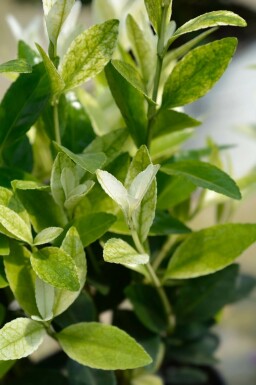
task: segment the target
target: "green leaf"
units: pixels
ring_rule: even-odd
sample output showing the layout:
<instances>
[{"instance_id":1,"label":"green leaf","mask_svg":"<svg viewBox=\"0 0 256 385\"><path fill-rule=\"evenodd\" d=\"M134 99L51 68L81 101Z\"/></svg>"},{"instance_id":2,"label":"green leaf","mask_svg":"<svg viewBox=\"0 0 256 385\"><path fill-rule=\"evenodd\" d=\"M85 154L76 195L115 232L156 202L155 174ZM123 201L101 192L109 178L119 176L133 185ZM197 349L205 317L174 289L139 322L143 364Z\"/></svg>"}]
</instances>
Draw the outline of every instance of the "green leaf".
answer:
<instances>
[{"instance_id":1,"label":"green leaf","mask_svg":"<svg viewBox=\"0 0 256 385\"><path fill-rule=\"evenodd\" d=\"M20 40L18 43L18 58L24 60L31 66L37 65L40 60L38 53L32 49L29 45L24 42L25 41Z\"/></svg>"},{"instance_id":2,"label":"green leaf","mask_svg":"<svg viewBox=\"0 0 256 385\"><path fill-rule=\"evenodd\" d=\"M107 241L104 247L103 253L103 257L106 262L121 264L126 265L124 264L134 265L147 264L149 261L149 256L146 254L140 254L132 247L126 242L119 238L112 238Z\"/></svg>"},{"instance_id":3,"label":"green leaf","mask_svg":"<svg viewBox=\"0 0 256 385\"><path fill-rule=\"evenodd\" d=\"M65 84L53 63L43 49L39 44L35 44L43 60L45 67L46 71L48 75L51 87L52 95L53 96L59 96L62 91L64 90L65 86Z\"/></svg>"},{"instance_id":4,"label":"green leaf","mask_svg":"<svg viewBox=\"0 0 256 385\"><path fill-rule=\"evenodd\" d=\"M160 109L153 119L151 127L153 135L153 137L160 137L167 134L187 128L196 127L202 123L185 114L174 110L170 110Z\"/></svg>"},{"instance_id":5,"label":"green leaf","mask_svg":"<svg viewBox=\"0 0 256 385\"><path fill-rule=\"evenodd\" d=\"M202 276L213 273L229 265L243 252L256 241L256 225L252 224L225 224L208 228L191 234L186 239L176 250L167 268L165 275L165 279L171 278L176 279L184 279Z\"/></svg>"},{"instance_id":6,"label":"green leaf","mask_svg":"<svg viewBox=\"0 0 256 385\"><path fill-rule=\"evenodd\" d=\"M10 254L11 255L4 257L4 263L6 275L12 291L19 304L24 310L27 313L31 315L39 315L38 310L36 303L35 296L35 283L36 275L31 266L30 261L31 254L26 248L21 246L15 242L11 242L10 247Z\"/></svg>"},{"instance_id":7,"label":"green leaf","mask_svg":"<svg viewBox=\"0 0 256 385\"><path fill-rule=\"evenodd\" d=\"M5 149L8 146L15 142L23 136L37 120L49 99L50 95L49 83L42 64L33 67L33 70L31 74L21 74L15 82L10 86L1 103L0 108L0 124L1 128L0 135L1 150Z\"/></svg>"},{"instance_id":8,"label":"green leaf","mask_svg":"<svg viewBox=\"0 0 256 385\"><path fill-rule=\"evenodd\" d=\"M43 320L47 321L52 319L53 318L53 314L54 296L54 287L41 280L38 276L36 279L35 286L35 293L38 310Z\"/></svg>"},{"instance_id":9,"label":"green leaf","mask_svg":"<svg viewBox=\"0 0 256 385\"><path fill-rule=\"evenodd\" d=\"M5 63L0 64L0 73L7 72L27 73L31 73L32 71L32 67L23 59L15 59L17 60L12 60Z\"/></svg>"},{"instance_id":10,"label":"green leaf","mask_svg":"<svg viewBox=\"0 0 256 385\"><path fill-rule=\"evenodd\" d=\"M202 385L206 384L208 380L208 376L204 370L202 370L192 367L173 367L169 369L167 375L168 381L173 384L178 385Z\"/></svg>"},{"instance_id":11,"label":"green leaf","mask_svg":"<svg viewBox=\"0 0 256 385\"><path fill-rule=\"evenodd\" d=\"M156 214L152 227L150 229L150 235L157 236L161 235L182 234L186 234L191 232L191 230L184 224L174 217L169 214L169 213L157 211Z\"/></svg>"},{"instance_id":12,"label":"green leaf","mask_svg":"<svg viewBox=\"0 0 256 385\"><path fill-rule=\"evenodd\" d=\"M63 59L61 66L61 75L66 85L66 89L71 89L80 85L90 78L94 77L102 71L111 58L115 48L118 34L118 20L108 20L102 24L96 25L90 28L75 38Z\"/></svg>"},{"instance_id":13,"label":"green leaf","mask_svg":"<svg viewBox=\"0 0 256 385\"><path fill-rule=\"evenodd\" d=\"M9 255L10 251L10 248L9 241L8 237L2 234L0 234L0 254L1 256L5 256Z\"/></svg>"},{"instance_id":14,"label":"green leaf","mask_svg":"<svg viewBox=\"0 0 256 385\"><path fill-rule=\"evenodd\" d=\"M67 289L71 291L78 291L80 287L77 270L76 266L72 257L68 255L65 251L56 247L47 247L39 250L33 253L31 257L31 263L33 268L39 277L44 281L55 287Z\"/></svg>"},{"instance_id":15,"label":"green leaf","mask_svg":"<svg viewBox=\"0 0 256 385\"><path fill-rule=\"evenodd\" d=\"M247 24L245 20L236 14L232 12L228 11L215 11L206 13L195 18L189 21L179 28L178 28L169 42L169 45L173 41L178 37L184 34L196 31L198 30L212 27L228 25L241 27L245 27Z\"/></svg>"},{"instance_id":16,"label":"green leaf","mask_svg":"<svg viewBox=\"0 0 256 385\"><path fill-rule=\"evenodd\" d=\"M110 371L100 370L89 368L79 364L75 361L69 360L67 367L68 371L68 376L70 384L71 385L117 385L115 376L114 372Z\"/></svg>"},{"instance_id":17,"label":"green leaf","mask_svg":"<svg viewBox=\"0 0 256 385\"><path fill-rule=\"evenodd\" d=\"M134 378L132 382L132 385L164 385L162 378L161 379L158 375L150 374L143 374L136 377Z\"/></svg>"},{"instance_id":18,"label":"green leaf","mask_svg":"<svg viewBox=\"0 0 256 385\"><path fill-rule=\"evenodd\" d=\"M184 201L187 200L196 189L196 185L186 178L179 176L173 177L170 181L163 189L159 194L157 202L157 209L165 210L171 208Z\"/></svg>"},{"instance_id":19,"label":"green leaf","mask_svg":"<svg viewBox=\"0 0 256 385\"><path fill-rule=\"evenodd\" d=\"M110 62L105 68L105 72L110 89L114 99L123 117L130 134L138 147L146 142L147 130L147 115L145 105L145 100L144 95L129 83L116 69Z\"/></svg>"},{"instance_id":20,"label":"green leaf","mask_svg":"<svg viewBox=\"0 0 256 385\"><path fill-rule=\"evenodd\" d=\"M0 360L12 360L19 359L23 357L26 357L35 351L41 344L46 334L46 332L43 325L35 321L24 318L18 318L6 324L0 331Z\"/></svg>"},{"instance_id":21,"label":"green leaf","mask_svg":"<svg viewBox=\"0 0 256 385\"><path fill-rule=\"evenodd\" d=\"M1 257L0 262L0 289L9 286L9 282L7 280L6 274L5 272L3 259ZM1 312L1 305L0 307L0 314ZM1 322L1 315L0 317L0 324Z\"/></svg>"},{"instance_id":22,"label":"green leaf","mask_svg":"<svg viewBox=\"0 0 256 385\"><path fill-rule=\"evenodd\" d=\"M150 330L155 333L161 333L167 329L168 325L168 321L166 315L165 309L163 307L161 300L157 291L155 288L147 285L136 284L128 286L125 290L125 293L132 304L136 315L142 323L144 325Z\"/></svg>"},{"instance_id":23,"label":"green leaf","mask_svg":"<svg viewBox=\"0 0 256 385\"><path fill-rule=\"evenodd\" d=\"M126 21L128 36L132 46L132 49L138 62L139 66L141 70L142 76L145 86L149 85L153 75L156 59L155 51L152 45L152 41L147 40L148 37L144 29L143 32L133 17L129 14L127 17Z\"/></svg>"},{"instance_id":24,"label":"green leaf","mask_svg":"<svg viewBox=\"0 0 256 385\"><path fill-rule=\"evenodd\" d=\"M126 369L136 368L147 365L151 362L151 359L141 346L136 343L136 341L121 330L113 326L96 323L80 323L69 327L56 334L58 340L65 353L71 358L84 365L94 368L107 370Z\"/></svg>"},{"instance_id":25,"label":"green leaf","mask_svg":"<svg viewBox=\"0 0 256 385\"><path fill-rule=\"evenodd\" d=\"M59 145L55 141L54 144L58 151L64 152L66 155L84 170L89 172L93 174L97 169L102 167L105 162L106 158L105 154L101 152L96 153L84 154L75 154L63 146Z\"/></svg>"},{"instance_id":26,"label":"green leaf","mask_svg":"<svg viewBox=\"0 0 256 385\"><path fill-rule=\"evenodd\" d=\"M49 243L50 243L58 237L63 231L63 229L58 227L50 227L43 230L35 236L34 243L35 246L44 244Z\"/></svg>"},{"instance_id":27,"label":"green leaf","mask_svg":"<svg viewBox=\"0 0 256 385\"><path fill-rule=\"evenodd\" d=\"M104 165L105 167L117 158L123 150L124 145L128 138L129 134L126 129L117 129L119 130L112 131L102 136L97 137L84 149L83 153L87 154L91 154L95 153L102 152L106 155L107 159Z\"/></svg>"},{"instance_id":28,"label":"green leaf","mask_svg":"<svg viewBox=\"0 0 256 385\"><path fill-rule=\"evenodd\" d=\"M53 198L48 191L41 190L36 188L26 189L18 188L17 185L16 192L27 211L34 228L37 233L49 227L65 227L67 220L66 216L64 212L55 202Z\"/></svg>"},{"instance_id":29,"label":"green leaf","mask_svg":"<svg viewBox=\"0 0 256 385\"><path fill-rule=\"evenodd\" d=\"M175 312L180 323L202 322L210 319L216 315L223 307L231 301L235 290L238 271L238 265L231 265L220 271L206 277L202 277L191 280L185 285L179 288L177 300L175 304Z\"/></svg>"},{"instance_id":30,"label":"green leaf","mask_svg":"<svg viewBox=\"0 0 256 385\"><path fill-rule=\"evenodd\" d=\"M114 67L122 76L124 78L136 89L140 92L146 97L148 97L147 94L143 81L140 74L135 67L131 65L128 63L118 60L112 60L111 63Z\"/></svg>"},{"instance_id":31,"label":"green leaf","mask_svg":"<svg viewBox=\"0 0 256 385\"><path fill-rule=\"evenodd\" d=\"M161 26L162 4L162 0L144 0L148 15L151 22L154 28L155 32L159 35Z\"/></svg>"},{"instance_id":32,"label":"green leaf","mask_svg":"<svg viewBox=\"0 0 256 385\"><path fill-rule=\"evenodd\" d=\"M173 175L182 176L186 178L197 186L209 189L227 196L237 200L241 199L241 194L238 187L235 183L226 173L214 166L208 163L194 160L189 160L165 165L160 169L164 172L169 175Z\"/></svg>"},{"instance_id":33,"label":"green leaf","mask_svg":"<svg viewBox=\"0 0 256 385\"><path fill-rule=\"evenodd\" d=\"M13 238L19 239L31 245L33 241L30 227L28 226L27 225L25 221L14 211L2 205L0 205L0 224L9 232Z\"/></svg>"},{"instance_id":34,"label":"green leaf","mask_svg":"<svg viewBox=\"0 0 256 385\"><path fill-rule=\"evenodd\" d=\"M70 192L70 196L68 198L65 202L64 207L68 210L69 210L73 211L74 209L84 197L88 194L95 184L95 182L90 180L84 183L79 185Z\"/></svg>"},{"instance_id":35,"label":"green leaf","mask_svg":"<svg viewBox=\"0 0 256 385\"><path fill-rule=\"evenodd\" d=\"M75 2L75 0L54 0L56 1L51 1L50 7L48 6L44 6L46 24L49 37L50 40L53 44L55 46L62 27L70 12ZM49 4L49 0L48 2L46 1L45 3Z\"/></svg>"},{"instance_id":36,"label":"green leaf","mask_svg":"<svg viewBox=\"0 0 256 385\"><path fill-rule=\"evenodd\" d=\"M77 230L79 234L84 247L88 246L104 235L115 221L117 219L114 215L102 212L95 213L80 217L76 219L73 223Z\"/></svg>"},{"instance_id":37,"label":"green leaf","mask_svg":"<svg viewBox=\"0 0 256 385\"><path fill-rule=\"evenodd\" d=\"M68 291L64 289L55 289L55 299L53 311L55 317L65 311L76 299L84 286L86 278L87 270L87 264L83 245L80 238L78 233L75 227L71 227L67 233L62 243L61 249L65 252L72 258L76 267L78 276L79 284L79 288L76 292L72 291Z\"/></svg>"},{"instance_id":38,"label":"green leaf","mask_svg":"<svg viewBox=\"0 0 256 385\"><path fill-rule=\"evenodd\" d=\"M182 106L195 101L206 94L222 76L235 52L237 44L237 39L233 38L225 38L196 48L190 52L179 62L177 64L169 77L164 87L162 106L164 108L168 108Z\"/></svg>"},{"instance_id":39,"label":"green leaf","mask_svg":"<svg viewBox=\"0 0 256 385\"><path fill-rule=\"evenodd\" d=\"M12 367L14 365L16 361L14 360L10 360L6 361L0 361L0 379L2 379Z\"/></svg>"}]
</instances>

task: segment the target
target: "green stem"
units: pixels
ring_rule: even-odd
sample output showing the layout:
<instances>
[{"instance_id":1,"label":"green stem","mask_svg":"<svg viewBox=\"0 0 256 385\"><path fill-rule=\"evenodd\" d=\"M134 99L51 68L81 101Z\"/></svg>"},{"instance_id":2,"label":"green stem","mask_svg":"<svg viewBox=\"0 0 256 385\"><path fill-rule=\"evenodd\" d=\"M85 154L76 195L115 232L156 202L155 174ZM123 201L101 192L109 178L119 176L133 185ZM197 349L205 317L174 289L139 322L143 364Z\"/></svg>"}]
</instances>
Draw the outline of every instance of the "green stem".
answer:
<instances>
[{"instance_id":1,"label":"green stem","mask_svg":"<svg viewBox=\"0 0 256 385\"><path fill-rule=\"evenodd\" d=\"M54 121L54 125L55 139L58 144L61 145L60 127L59 122L59 118L58 103L59 102L55 101L53 107Z\"/></svg>"},{"instance_id":2,"label":"green stem","mask_svg":"<svg viewBox=\"0 0 256 385\"><path fill-rule=\"evenodd\" d=\"M157 47L157 58L156 69L154 78L154 82L152 96L152 100L157 103L161 74L163 65L163 61L165 53L165 34L167 25L169 21L169 4L164 4L162 7L161 25L158 42ZM152 121L156 113L157 109L156 104L150 104L148 111L148 127L147 146L150 147L152 136Z\"/></svg>"},{"instance_id":3,"label":"green stem","mask_svg":"<svg viewBox=\"0 0 256 385\"><path fill-rule=\"evenodd\" d=\"M175 242L177 237L173 236L171 236L167 238L167 239L159 253L155 259L152 265L155 271L157 270L167 255L169 251Z\"/></svg>"},{"instance_id":4,"label":"green stem","mask_svg":"<svg viewBox=\"0 0 256 385\"><path fill-rule=\"evenodd\" d=\"M155 287L161 299L166 315L168 322L168 331L167 329L168 334L172 334L175 325L173 313L172 308L163 287L152 266L149 261L145 266L145 268L147 272L151 282ZM136 231L132 229L131 231L131 235L138 252L143 254L147 254L142 244Z\"/></svg>"}]
</instances>

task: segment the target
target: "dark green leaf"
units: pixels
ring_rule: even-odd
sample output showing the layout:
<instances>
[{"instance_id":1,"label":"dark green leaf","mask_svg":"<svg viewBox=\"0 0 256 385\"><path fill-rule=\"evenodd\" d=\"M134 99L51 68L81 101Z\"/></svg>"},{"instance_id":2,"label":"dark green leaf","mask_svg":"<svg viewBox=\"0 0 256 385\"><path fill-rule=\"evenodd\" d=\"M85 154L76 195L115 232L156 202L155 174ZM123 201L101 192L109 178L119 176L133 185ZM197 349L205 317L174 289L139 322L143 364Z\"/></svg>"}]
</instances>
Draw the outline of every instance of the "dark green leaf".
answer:
<instances>
[{"instance_id":1,"label":"dark green leaf","mask_svg":"<svg viewBox=\"0 0 256 385\"><path fill-rule=\"evenodd\" d=\"M105 69L106 75L111 92L118 107L119 108L124 119L130 134L138 147L145 143L146 139L147 129L147 117L145 105L145 99L143 95L135 88L116 70L114 66L110 63Z\"/></svg>"},{"instance_id":2,"label":"dark green leaf","mask_svg":"<svg viewBox=\"0 0 256 385\"><path fill-rule=\"evenodd\" d=\"M188 161L183 161L175 163L169 164L164 165L160 170L170 175L174 175L181 176L186 178L197 186L209 189L235 199L241 199L241 194L238 187L235 183L226 173L214 166L208 163L194 160L190 160Z\"/></svg>"},{"instance_id":3,"label":"dark green leaf","mask_svg":"<svg viewBox=\"0 0 256 385\"><path fill-rule=\"evenodd\" d=\"M165 85L163 95L162 108L168 108L182 106L198 99L206 94L220 78L226 69L235 51L237 44L237 40L234 38L225 38L196 48L190 52L179 62L177 64L169 77Z\"/></svg>"},{"instance_id":4,"label":"dark green leaf","mask_svg":"<svg viewBox=\"0 0 256 385\"><path fill-rule=\"evenodd\" d=\"M200 385L200 384L204 385L206 384L208 380L208 376L207 375L204 371L194 368L187 367L183 368L181 368L171 367L167 372L166 376L168 380L171 384L176 385Z\"/></svg>"},{"instance_id":5,"label":"dark green leaf","mask_svg":"<svg viewBox=\"0 0 256 385\"><path fill-rule=\"evenodd\" d=\"M109 227L116 221L116 217L111 214L100 212L78 218L74 221L74 225L77 229L84 247L89 245L98 239L108 231Z\"/></svg>"},{"instance_id":6,"label":"dark green leaf","mask_svg":"<svg viewBox=\"0 0 256 385\"><path fill-rule=\"evenodd\" d=\"M238 257L250 246L256 241L256 225L252 224L223 224L205 229L191 234L187 238L176 250L169 264L165 274L165 278L184 279L197 277L213 273L229 265Z\"/></svg>"},{"instance_id":7,"label":"dark green leaf","mask_svg":"<svg viewBox=\"0 0 256 385\"><path fill-rule=\"evenodd\" d=\"M116 380L114 372L95 369L90 368L79 364L75 361L69 360L68 363L68 374L70 385L116 385Z\"/></svg>"},{"instance_id":8,"label":"dark green leaf","mask_svg":"<svg viewBox=\"0 0 256 385\"><path fill-rule=\"evenodd\" d=\"M151 130L152 128L153 137L157 137L165 135L170 133L176 131L182 130L186 128L195 127L202 123L185 114L174 110L170 110L160 109L152 121Z\"/></svg>"},{"instance_id":9,"label":"dark green leaf","mask_svg":"<svg viewBox=\"0 0 256 385\"><path fill-rule=\"evenodd\" d=\"M153 224L150 230L150 236L161 235L182 234L190 233L191 231L187 226L174 217L170 215L171 214L165 212L157 211L156 214Z\"/></svg>"},{"instance_id":10,"label":"dark green leaf","mask_svg":"<svg viewBox=\"0 0 256 385\"><path fill-rule=\"evenodd\" d=\"M18 43L18 55L19 59L22 59L29 63L32 67L40 61L40 58L37 52L32 49L29 45L24 42L25 41L20 40Z\"/></svg>"}]
</instances>

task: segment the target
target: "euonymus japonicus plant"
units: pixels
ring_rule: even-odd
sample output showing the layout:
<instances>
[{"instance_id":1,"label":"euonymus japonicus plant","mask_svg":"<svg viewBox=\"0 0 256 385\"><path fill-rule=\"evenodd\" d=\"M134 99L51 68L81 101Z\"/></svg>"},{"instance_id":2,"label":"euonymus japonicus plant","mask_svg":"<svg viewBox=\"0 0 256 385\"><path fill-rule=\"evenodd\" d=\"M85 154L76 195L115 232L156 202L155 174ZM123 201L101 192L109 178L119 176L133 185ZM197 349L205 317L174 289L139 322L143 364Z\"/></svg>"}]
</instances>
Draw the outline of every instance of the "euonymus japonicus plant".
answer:
<instances>
[{"instance_id":1,"label":"euonymus japonicus plant","mask_svg":"<svg viewBox=\"0 0 256 385\"><path fill-rule=\"evenodd\" d=\"M209 330L223 306L242 297L255 284L247 277L239 277L234 260L256 240L256 224L220 224L194 232L189 223L202 210L208 189L214 194L239 200L241 196L237 184L222 170L218 155L224 148L211 142L202 150L182 151L180 146L200 123L177 108L197 100L209 91L225 71L235 51L237 42L233 37L205 43L205 39L219 26L226 25L245 27L245 21L230 11L220 11L204 14L177 28L172 18L172 2L168 0L145 0L139 19L129 14L122 26L120 39L118 33L119 20L109 18L115 10L109 1L94 1L94 9L108 14L108 20L77 34L63 55L59 54L58 44L62 27L76 0L42 0L49 42L48 52L38 45L31 47L21 40L18 45L18 59L2 64L0 72L19 73L4 96L0 108L0 182L0 283L1 287L0 374L4 383L34 384L49 378L50 383L80 385L207 384L208 378L204 366L215 363L213 355L218 343L216 338ZM32 355L48 337L56 340L62 353L35 367L27 358L25 366L16 360ZM178 45L181 36L194 33L192 39ZM111 318L101 317L105 311L111 311ZM85 89L79 87L89 80Z\"/></svg>"}]
</instances>

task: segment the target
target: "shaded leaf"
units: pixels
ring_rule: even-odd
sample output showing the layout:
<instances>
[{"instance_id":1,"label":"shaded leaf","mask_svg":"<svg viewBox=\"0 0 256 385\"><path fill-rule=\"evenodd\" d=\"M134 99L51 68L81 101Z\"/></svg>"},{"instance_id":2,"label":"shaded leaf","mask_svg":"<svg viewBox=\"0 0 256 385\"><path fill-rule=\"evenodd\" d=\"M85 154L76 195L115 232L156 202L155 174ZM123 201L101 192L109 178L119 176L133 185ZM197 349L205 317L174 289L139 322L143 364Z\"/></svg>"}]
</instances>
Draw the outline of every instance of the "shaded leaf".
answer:
<instances>
[{"instance_id":1,"label":"shaded leaf","mask_svg":"<svg viewBox=\"0 0 256 385\"><path fill-rule=\"evenodd\" d=\"M54 302L54 287L41 280L38 276L36 279L35 286L35 293L38 310L43 320L48 320L52 319L53 315L53 311L52 313Z\"/></svg>"},{"instance_id":2,"label":"shaded leaf","mask_svg":"<svg viewBox=\"0 0 256 385\"><path fill-rule=\"evenodd\" d=\"M150 229L150 234L151 236L178 234L183 234L190 233L191 231L188 227L176 218L170 215L169 213L157 211L154 220L153 224Z\"/></svg>"}]
</instances>

